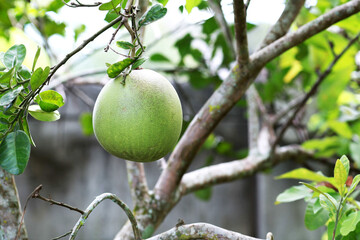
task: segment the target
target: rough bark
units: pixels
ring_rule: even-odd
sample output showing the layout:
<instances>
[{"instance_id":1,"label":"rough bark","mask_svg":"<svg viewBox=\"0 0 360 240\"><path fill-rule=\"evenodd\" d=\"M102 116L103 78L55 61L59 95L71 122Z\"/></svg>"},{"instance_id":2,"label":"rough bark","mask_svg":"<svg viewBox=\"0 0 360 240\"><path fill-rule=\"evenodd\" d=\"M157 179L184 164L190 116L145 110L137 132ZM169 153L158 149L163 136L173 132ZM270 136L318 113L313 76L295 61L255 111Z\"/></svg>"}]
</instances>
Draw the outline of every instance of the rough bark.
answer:
<instances>
[{"instance_id":1,"label":"rough bark","mask_svg":"<svg viewBox=\"0 0 360 240\"><path fill-rule=\"evenodd\" d=\"M18 193L15 182L14 176L8 173L0 168L0 239L15 239L19 228L22 216L22 212L19 198ZM27 240L27 234L23 223L18 239L21 240Z\"/></svg>"},{"instance_id":2,"label":"rough bark","mask_svg":"<svg viewBox=\"0 0 360 240\"><path fill-rule=\"evenodd\" d=\"M198 239L219 240L266 240L264 239L254 238L235 232L224 229L210 224L204 223L195 223L193 224L182 225L148 239L149 240L161 240L184 239ZM270 237L266 239L268 240Z\"/></svg>"}]
</instances>

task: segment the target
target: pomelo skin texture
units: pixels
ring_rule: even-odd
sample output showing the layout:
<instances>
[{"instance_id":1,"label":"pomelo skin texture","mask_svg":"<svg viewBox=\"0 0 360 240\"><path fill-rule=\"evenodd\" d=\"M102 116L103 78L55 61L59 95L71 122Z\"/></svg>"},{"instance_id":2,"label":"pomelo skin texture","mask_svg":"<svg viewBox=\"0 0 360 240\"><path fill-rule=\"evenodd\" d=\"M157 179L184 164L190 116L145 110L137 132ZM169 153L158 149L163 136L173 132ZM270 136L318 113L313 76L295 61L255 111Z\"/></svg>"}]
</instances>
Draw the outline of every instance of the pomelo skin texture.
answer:
<instances>
[{"instance_id":1,"label":"pomelo skin texture","mask_svg":"<svg viewBox=\"0 0 360 240\"><path fill-rule=\"evenodd\" d=\"M113 155L123 159L139 162L148 162L157 160L163 157L171 151L176 144L181 132L182 126L182 110L179 98L174 88L166 78L154 71L146 69L134 70L125 78L125 84L122 83L123 78L110 80L102 89L95 103L93 114L93 126L96 138L104 149Z\"/></svg>"}]
</instances>

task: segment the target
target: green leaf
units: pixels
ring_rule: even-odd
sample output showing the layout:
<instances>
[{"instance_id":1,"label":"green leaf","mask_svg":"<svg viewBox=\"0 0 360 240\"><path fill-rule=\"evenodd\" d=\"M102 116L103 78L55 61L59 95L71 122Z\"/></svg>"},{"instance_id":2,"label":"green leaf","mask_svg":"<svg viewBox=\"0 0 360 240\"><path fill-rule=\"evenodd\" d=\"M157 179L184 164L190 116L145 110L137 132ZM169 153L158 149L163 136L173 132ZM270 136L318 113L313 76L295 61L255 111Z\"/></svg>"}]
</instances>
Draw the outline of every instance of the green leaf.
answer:
<instances>
[{"instance_id":1,"label":"green leaf","mask_svg":"<svg viewBox=\"0 0 360 240\"><path fill-rule=\"evenodd\" d=\"M75 35L74 33L74 40L77 41L77 40L81 33L82 33L86 30L86 26L83 24L81 24L81 25L77 27L74 31Z\"/></svg>"},{"instance_id":2,"label":"green leaf","mask_svg":"<svg viewBox=\"0 0 360 240\"><path fill-rule=\"evenodd\" d=\"M186 2L185 7L188 13L190 13L194 7L198 6L201 2L201 0L186 0Z\"/></svg>"},{"instance_id":3,"label":"green leaf","mask_svg":"<svg viewBox=\"0 0 360 240\"><path fill-rule=\"evenodd\" d=\"M275 204L278 204L287 202L291 202L302 199L308 196L311 196L312 194L306 186L302 185L298 186L293 186L287 189L283 192L281 193L277 196Z\"/></svg>"},{"instance_id":4,"label":"green leaf","mask_svg":"<svg viewBox=\"0 0 360 240\"><path fill-rule=\"evenodd\" d=\"M62 95L57 92L53 90L46 90L48 91L41 92L37 97L35 101L37 102L43 111L47 112L51 112L56 110L64 105L64 103Z\"/></svg>"},{"instance_id":5,"label":"green leaf","mask_svg":"<svg viewBox=\"0 0 360 240\"><path fill-rule=\"evenodd\" d=\"M46 112L41 109L39 105L30 105L28 109L29 114L34 118L40 121L55 121L59 119L60 119L60 114L57 110L52 112Z\"/></svg>"},{"instance_id":6,"label":"green leaf","mask_svg":"<svg viewBox=\"0 0 360 240\"><path fill-rule=\"evenodd\" d=\"M344 186L346 182L347 178L347 172L344 166L340 160L338 159L336 162L334 170L334 175L335 185L338 189L341 196L344 196L345 192L344 193L345 189Z\"/></svg>"},{"instance_id":7,"label":"green leaf","mask_svg":"<svg viewBox=\"0 0 360 240\"><path fill-rule=\"evenodd\" d=\"M356 212L353 212L347 216L345 218L342 223L340 227L340 233L344 236L348 235L350 232L355 231L357 225L360 221L360 215L359 211L354 211Z\"/></svg>"},{"instance_id":8,"label":"green leaf","mask_svg":"<svg viewBox=\"0 0 360 240\"><path fill-rule=\"evenodd\" d=\"M124 41L117 41L116 44L118 47L125 49L131 49L135 47L132 43Z\"/></svg>"},{"instance_id":9,"label":"green leaf","mask_svg":"<svg viewBox=\"0 0 360 240\"><path fill-rule=\"evenodd\" d=\"M80 115L80 119L79 119L83 134L87 136L90 136L94 134L94 132L92 122L92 114L90 113L83 113Z\"/></svg>"},{"instance_id":10,"label":"green leaf","mask_svg":"<svg viewBox=\"0 0 360 240\"><path fill-rule=\"evenodd\" d=\"M55 34L58 34L62 36L65 36L65 32L66 24L62 22L58 22L53 20L46 15L45 16L43 19L44 20L43 22L45 23L43 28L43 32L46 37L49 37Z\"/></svg>"},{"instance_id":11,"label":"green leaf","mask_svg":"<svg viewBox=\"0 0 360 240\"><path fill-rule=\"evenodd\" d=\"M330 194L326 193L311 185L307 183L301 182L299 182L315 192L316 192L322 195L319 196L324 196L332 205L332 206L336 211L337 207L337 202Z\"/></svg>"},{"instance_id":12,"label":"green leaf","mask_svg":"<svg viewBox=\"0 0 360 240\"><path fill-rule=\"evenodd\" d=\"M159 4L155 4L146 12L144 14L140 19L138 23L139 29L142 25L143 26L147 25L153 22L158 20L166 15L167 11L167 9L163 7L163 6Z\"/></svg>"},{"instance_id":13,"label":"green leaf","mask_svg":"<svg viewBox=\"0 0 360 240\"><path fill-rule=\"evenodd\" d=\"M124 70L132 64L134 60L129 58L127 58L123 60L113 64L107 69L107 73L110 78L114 78L116 77Z\"/></svg>"},{"instance_id":14,"label":"green leaf","mask_svg":"<svg viewBox=\"0 0 360 240\"><path fill-rule=\"evenodd\" d=\"M27 80L31 78L31 74L30 70L25 66L23 65L19 68L18 73L21 78L23 78L23 80ZM27 82L26 84L28 84Z\"/></svg>"},{"instance_id":15,"label":"green leaf","mask_svg":"<svg viewBox=\"0 0 360 240\"><path fill-rule=\"evenodd\" d=\"M218 29L218 26L216 21L214 17L211 17L206 20L205 21L202 25L202 32L207 35L209 35Z\"/></svg>"},{"instance_id":16,"label":"green leaf","mask_svg":"<svg viewBox=\"0 0 360 240\"><path fill-rule=\"evenodd\" d=\"M206 187L206 188L195 191L194 193L197 198L204 201L209 201L211 199L212 193L212 188L210 187Z\"/></svg>"},{"instance_id":17,"label":"green leaf","mask_svg":"<svg viewBox=\"0 0 360 240\"><path fill-rule=\"evenodd\" d=\"M319 198L320 204L322 208L327 210L327 211L331 213L330 215L334 216L336 214L337 206L336 204L334 207L334 203L331 199L330 201L331 198L329 198L324 195L320 195Z\"/></svg>"},{"instance_id":18,"label":"green leaf","mask_svg":"<svg viewBox=\"0 0 360 240\"><path fill-rule=\"evenodd\" d=\"M38 45L37 50L37 51L35 55L32 67L32 71L33 73L38 59L40 55L41 49Z\"/></svg>"},{"instance_id":19,"label":"green leaf","mask_svg":"<svg viewBox=\"0 0 360 240\"><path fill-rule=\"evenodd\" d=\"M30 81L30 85L32 90L34 91L40 87L46 80L50 72L50 68L47 66L44 70L41 68L40 67L35 70L35 71L32 75Z\"/></svg>"},{"instance_id":20,"label":"green leaf","mask_svg":"<svg viewBox=\"0 0 360 240\"><path fill-rule=\"evenodd\" d=\"M156 0L164 6L166 6L166 5L168 2L168 0Z\"/></svg>"},{"instance_id":21,"label":"green leaf","mask_svg":"<svg viewBox=\"0 0 360 240\"><path fill-rule=\"evenodd\" d=\"M359 174L354 177L351 185L348 189L347 198L353 191L354 193L355 188L356 188L360 181L360 174Z\"/></svg>"},{"instance_id":22,"label":"green leaf","mask_svg":"<svg viewBox=\"0 0 360 240\"><path fill-rule=\"evenodd\" d=\"M194 38L193 38L191 34L186 34L184 37L176 41L174 45L178 50L181 57L182 58L184 58L186 54L189 54L191 50L191 43Z\"/></svg>"},{"instance_id":23,"label":"green leaf","mask_svg":"<svg viewBox=\"0 0 360 240\"><path fill-rule=\"evenodd\" d=\"M4 65L9 69L13 68L13 67L17 68L21 66L25 58L26 53L26 49L24 45L22 44L18 45L15 45L13 46L9 49L7 51L4 55L3 60Z\"/></svg>"},{"instance_id":24,"label":"green leaf","mask_svg":"<svg viewBox=\"0 0 360 240\"><path fill-rule=\"evenodd\" d=\"M123 0L122 3L121 8L124 9L126 8L127 2L129 0Z\"/></svg>"},{"instance_id":25,"label":"green leaf","mask_svg":"<svg viewBox=\"0 0 360 240\"><path fill-rule=\"evenodd\" d=\"M11 68L11 69L3 74L0 78L0 87L5 88L6 88L10 87L12 78L14 74L14 68Z\"/></svg>"},{"instance_id":26,"label":"green leaf","mask_svg":"<svg viewBox=\"0 0 360 240\"><path fill-rule=\"evenodd\" d=\"M117 6L118 5L120 4L122 0L111 0L111 1L104 3L99 6L99 10L103 10L107 11L108 10L115 9Z\"/></svg>"},{"instance_id":27,"label":"green leaf","mask_svg":"<svg viewBox=\"0 0 360 240\"><path fill-rule=\"evenodd\" d=\"M323 181L332 183L333 182L333 178L327 177L319 173L316 173L305 168L300 168L296 169L276 177L276 179L299 179L311 181L316 182L323 182Z\"/></svg>"},{"instance_id":28,"label":"green leaf","mask_svg":"<svg viewBox=\"0 0 360 240\"><path fill-rule=\"evenodd\" d=\"M106 15L104 20L108 22L111 22L112 21L118 17L120 16L113 10L110 10ZM114 25L113 24L113 28L117 28L120 24L121 23L118 23ZM125 2L124 0L123 3Z\"/></svg>"},{"instance_id":29,"label":"green leaf","mask_svg":"<svg viewBox=\"0 0 360 240\"><path fill-rule=\"evenodd\" d=\"M160 53L155 53L151 55L150 60L156 62L170 62L170 61L167 57Z\"/></svg>"},{"instance_id":30,"label":"green leaf","mask_svg":"<svg viewBox=\"0 0 360 240\"><path fill-rule=\"evenodd\" d=\"M141 59L136 60L133 64L131 68L131 69L135 69L142 65L147 59L143 58L139 58Z\"/></svg>"},{"instance_id":31,"label":"green leaf","mask_svg":"<svg viewBox=\"0 0 360 240\"><path fill-rule=\"evenodd\" d=\"M345 168L346 174L347 175L349 174L350 168L350 162L346 155L343 155L340 159L340 160Z\"/></svg>"},{"instance_id":32,"label":"green leaf","mask_svg":"<svg viewBox=\"0 0 360 240\"><path fill-rule=\"evenodd\" d=\"M352 132L348 124L345 122L332 121L328 123L328 124L331 130L332 130L340 136L344 137L348 139L351 139L352 137Z\"/></svg>"},{"instance_id":33,"label":"green leaf","mask_svg":"<svg viewBox=\"0 0 360 240\"><path fill-rule=\"evenodd\" d=\"M19 86L19 87L12 89L5 93L0 99L0 106L2 106L4 107L12 103L17 97L24 88L22 87L24 86Z\"/></svg>"},{"instance_id":34,"label":"green leaf","mask_svg":"<svg viewBox=\"0 0 360 240\"><path fill-rule=\"evenodd\" d=\"M315 230L319 228L320 227L325 225L329 218L329 211L328 213L325 209L321 209L315 213L314 212L313 208L313 204L309 203L307 206L305 213L304 224L305 222L305 227L309 230Z\"/></svg>"},{"instance_id":35,"label":"green leaf","mask_svg":"<svg viewBox=\"0 0 360 240\"><path fill-rule=\"evenodd\" d=\"M28 162L30 155L30 151L31 147L29 138L25 132L20 130L15 131L17 132L12 132L7 135L0 145L0 166L9 173L17 175L23 173L24 170Z\"/></svg>"},{"instance_id":36,"label":"green leaf","mask_svg":"<svg viewBox=\"0 0 360 240\"><path fill-rule=\"evenodd\" d=\"M136 52L135 56L138 57L143 53L143 51L144 48L145 51L146 47L147 46L143 46L143 48L142 50L142 48L139 48Z\"/></svg>"}]
</instances>

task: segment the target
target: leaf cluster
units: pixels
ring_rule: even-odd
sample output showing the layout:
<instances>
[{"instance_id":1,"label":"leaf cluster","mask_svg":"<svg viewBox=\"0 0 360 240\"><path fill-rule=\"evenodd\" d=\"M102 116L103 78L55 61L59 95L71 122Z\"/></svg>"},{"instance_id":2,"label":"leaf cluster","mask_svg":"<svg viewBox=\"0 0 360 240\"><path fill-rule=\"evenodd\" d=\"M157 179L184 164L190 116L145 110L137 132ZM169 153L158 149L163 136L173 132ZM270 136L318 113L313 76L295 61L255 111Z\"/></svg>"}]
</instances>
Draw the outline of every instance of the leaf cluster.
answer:
<instances>
[{"instance_id":1,"label":"leaf cluster","mask_svg":"<svg viewBox=\"0 0 360 240\"><path fill-rule=\"evenodd\" d=\"M36 53L31 70L22 65L26 55L26 49L24 45L15 45L10 48L4 53L0 53L0 61L1 65L0 72L0 166L11 174L21 174L24 170L29 159L30 154L31 144L35 145L32 139L28 123L28 116L29 114L36 119L42 121L55 121L61 117L57 109L64 105L63 97L55 91L49 90L41 92L41 90L47 81L50 74L50 67L45 67L44 69L40 67L36 68L36 64L40 54L40 47Z\"/></svg>"},{"instance_id":2,"label":"leaf cluster","mask_svg":"<svg viewBox=\"0 0 360 240\"><path fill-rule=\"evenodd\" d=\"M106 21L111 21L120 15L122 10L126 11L125 12L124 17L130 17L132 26L131 30L127 29L132 37L132 42L122 41L117 41L115 45L123 51L125 50L128 52L124 54L120 53L120 55L125 56L125 58L115 63L111 64L107 64L108 68L107 73L110 78L116 78L125 71L125 76L132 70L140 67L146 60L145 58L141 58L141 56L147 47L142 45L138 32L141 28L149 24L158 20L166 15L167 9L163 5L159 4L155 4L151 6L149 10L144 13L137 22L135 18L137 13L137 8L131 8L130 13L126 6L127 0L111 0L110 2L104 3L99 6L99 10L104 10L108 11L108 12L105 18ZM120 27L119 25L115 26L116 27ZM125 14L130 14L128 16Z\"/></svg>"},{"instance_id":3,"label":"leaf cluster","mask_svg":"<svg viewBox=\"0 0 360 240\"><path fill-rule=\"evenodd\" d=\"M322 226L326 226L328 230L326 231L327 239L354 239L360 237L360 232L358 226L360 219L360 203L355 199L360 192L357 188L360 181L360 173L354 177L349 176L350 162L345 155L336 161L334 169L334 177L329 177L325 176L320 172L314 172L304 168L296 169L277 177L277 179L297 179L310 181L310 183L301 182L302 185L292 187L279 194L276 200L276 204L288 202L292 202L297 200L304 199L307 203L304 222L306 227L310 230L315 230Z\"/></svg>"}]
</instances>

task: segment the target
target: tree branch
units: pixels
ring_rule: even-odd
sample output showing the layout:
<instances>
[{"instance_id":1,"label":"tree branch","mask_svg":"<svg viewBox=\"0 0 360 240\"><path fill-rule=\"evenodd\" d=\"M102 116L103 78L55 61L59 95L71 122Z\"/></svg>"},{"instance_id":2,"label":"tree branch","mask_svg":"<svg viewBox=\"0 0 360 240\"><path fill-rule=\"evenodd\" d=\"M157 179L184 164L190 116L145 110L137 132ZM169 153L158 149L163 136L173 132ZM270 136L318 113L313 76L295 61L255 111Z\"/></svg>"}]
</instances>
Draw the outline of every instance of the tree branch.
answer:
<instances>
[{"instance_id":1,"label":"tree branch","mask_svg":"<svg viewBox=\"0 0 360 240\"><path fill-rule=\"evenodd\" d=\"M247 109L248 119L247 118L248 126L248 141L249 155L253 155L256 151L257 147L257 141L259 136L260 128L260 121L258 111L258 107L256 103L256 90L254 85L253 85L251 86L250 86L246 94Z\"/></svg>"},{"instance_id":2,"label":"tree branch","mask_svg":"<svg viewBox=\"0 0 360 240\"><path fill-rule=\"evenodd\" d=\"M143 163L128 161L126 161L128 180L132 197L134 205L135 206L141 205L144 201L144 200L149 198L148 189L144 167Z\"/></svg>"},{"instance_id":3,"label":"tree branch","mask_svg":"<svg viewBox=\"0 0 360 240\"><path fill-rule=\"evenodd\" d=\"M190 124L170 156L167 167L162 173L155 187L155 194L165 201L171 198L173 192L177 187L183 175L190 165L194 157L207 137L221 120L244 94L249 85L250 85L259 71L264 65L290 48L295 46L321 31L324 30L333 24L350 16L360 11L360 0L354 0L335 8L327 13L303 26L293 33L288 34L259 51L253 54L250 58L250 62L247 67L240 69L239 65L235 65L230 75L217 89L203 106ZM219 111L211 111L215 105Z\"/></svg>"},{"instance_id":4,"label":"tree branch","mask_svg":"<svg viewBox=\"0 0 360 240\"><path fill-rule=\"evenodd\" d=\"M318 33L326 29L332 25L346 18L359 12L360 10L360 0L354 0L336 7L321 16L310 22L302 26L296 31L288 34L272 43L266 47L260 50L255 53L250 57L253 66L256 70L259 67L264 66L265 64L289 49L297 45Z\"/></svg>"},{"instance_id":5,"label":"tree branch","mask_svg":"<svg viewBox=\"0 0 360 240\"><path fill-rule=\"evenodd\" d=\"M235 52L234 46L233 43L233 37L231 33L230 29L225 19L221 6L221 4L215 0L209 0L208 3L210 7L213 11L214 12L214 16L216 20L219 25L221 30L225 37L227 44L231 50L231 54L234 54Z\"/></svg>"},{"instance_id":6,"label":"tree branch","mask_svg":"<svg viewBox=\"0 0 360 240\"><path fill-rule=\"evenodd\" d=\"M69 238L69 240L74 240L77 234L80 229L85 223L85 222L93 210L104 200L109 199L111 200L122 208L126 214L132 225L133 233L134 231L135 240L142 240L141 235L137 226L137 223L135 218L128 206L119 199L116 195L109 193L103 193L95 198L95 200L89 205L85 211L85 212L80 218L73 228Z\"/></svg>"},{"instance_id":7,"label":"tree branch","mask_svg":"<svg viewBox=\"0 0 360 240\"><path fill-rule=\"evenodd\" d=\"M305 160L309 158L313 158L313 153L305 150L296 144L279 148L275 151L273 156L267 155L250 155L244 159L218 164L193 171L184 175L181 184L181 194L184 195L206 187L222 183L230 182L239 179L252 175L256 172L276 165L284 161L291 160Z\"/></svg>"},{"instance_id":8,"label":"tree branch","mask_svg":"<svg viewBox=\"0 0 360 240\"><path fill-rule=\"evenodd\" d=\"M52 205L57 205L66 208L70 210L75 211L81 214L84 214L84 210L83 212L82 210L64 203L63 202L59 202L54 200L53 199L44 197L40 195L40 190L42 189L42 185L39 185L30 195L28 199L31 197L32 198L36 198L42 200L46 202L48 202Z\"/></svg>"},{"instance_id":9,"label":"tree branch","mask_svg":"<svg viewBox=\"0 0 360 240\"><path fill-rule=\"evenodd\" d=\"M301 9L304 4L305 0L289 0L286 4L285 8L281 15L277 21L273 26L264 39L262 43L260 48L262 48L268 45L281 37L287 33L290 27L299 13Z\"/></svg>"},{"instance_id":10,"label":"tree branch","mask_svg":"<svg viewBox=\"0 0 360 240\"><path fill-rule=\"evenodd\" d=\"M326 77L330 74L334 66L350 47L358 40L360 36L360 31L347 45L342 51L340 54L336 55L332 62L331 62L326 70L320 75L315 83L312 87L310 91L305 95L301 101L297 106L296 110L294 111L292 115L282 127L274 143L273 144L272 148L273 150L282 138L287 129L291 124L299 112L305 105L312 95L313 96L317 91L317 90Z\"/></svg>"},{"instance_id":11,"label":"tree branch","mask_svg":"<svg viewBox=\"0 0 360 240\"><path fill-rule=\"evenodd\" d=\"M237 62L240 67L240 69L243 65L247 65L249 61L249 56L248 47L247 36L246 15L246 11L245 6L243 0L234 0L233 2L234 16L235 28L236 50L237 58Z\"/></svg>"},{"instance_id":12,"label":"tree branch","mask_svg":"<svg viewBox=\"0 0 360 240\"><path fill-rule=\"evenodd\" d=\"M265 239L260 239L251 237L235 232L224 229L210 224L204 223L193 223L195 224L180 225L182 226L175 227L167 231L155 236L147 239L150 240L154 240L177 239L193 239L224 240L270 240L272 235L273 234L268 234L268 237Z\"/></svg>"},{"instance_id":13,"label":"tree branch","mask_svg":"<svg viewBox=\"0 0 360 240\"><path fill-rule=\"evenodd\" d=\"M75 49L73 51L66 55L64 59L52 68L52 70L49 75L46 82L48 82L58 69L63 65L73 56L79 52L84 48L91 42L108 29L110 28L117 23L123 20L123 16L119 16L111 22L105 26L89 38L85 40L82 44Z\"/></svg>"},{"instance_id":14,"label":"tree branch","mask_svg":"<svg viewBox=\"0 0 360 240\"><path fill-rule=\"evenodd\" d=\"M267 132L271 134L270 138L265 139L265 141L274 140L275 138L273 127L274 123L273 118L268 114L264 105L261 100L255 87L253 85L249 87L247 92L248 116L248 132L250 155L259 152L258 150L260 150L258 144L266 144L268 149L270 150L271 143L258 142L260 131L260 122L258 112L260 110L262 118L266 126L262 128L261 133ZM286 34L296 17L299 13L301 8L305 1L306 0L289 0L287 3L283 12L277 21L265 37L261 45L260 49L271 43ZM247 5L251 1L248 1Z\"/></svg>"}]
</instances>

